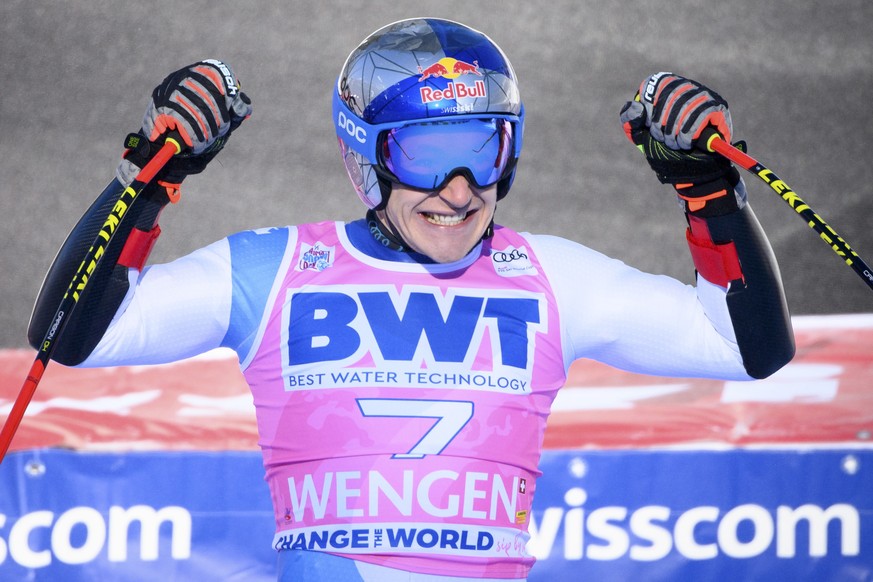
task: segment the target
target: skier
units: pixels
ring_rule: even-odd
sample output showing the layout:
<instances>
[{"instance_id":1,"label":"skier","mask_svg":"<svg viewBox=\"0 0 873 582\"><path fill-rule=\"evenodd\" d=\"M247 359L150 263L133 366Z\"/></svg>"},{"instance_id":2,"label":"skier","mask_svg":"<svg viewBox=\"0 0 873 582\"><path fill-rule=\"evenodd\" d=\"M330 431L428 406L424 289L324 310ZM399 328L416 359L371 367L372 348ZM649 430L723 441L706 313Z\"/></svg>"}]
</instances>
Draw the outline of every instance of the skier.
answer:
<instances>
[{"instance_id":1,"label":"skier","mask_svg":"<svg viewBox=\"0 0 873 582\"><path fill-rule=\"evenodd\" d=\"M544 431L551 405L573 360L587 357L636 373L744 380L766 377L787 363L794 354L793 334L775 259L747 200L745 184L729 162L694 147L711 130L730 141L732 126L726 101L701 84L667 72L647 78L619 116L627 134L663 182L674 186L688 223L686 234L697 276L696 286L642 272L562 237L517 232L494 223L495 208L511 189L522 147L524 110L514 71L504 53L486 35L456 22L427 18L396 22L371 34L347 57L334 91L333 116L344 166L368 212L360 221L302 224L236 233L168 264L145 266L164 206L176 199L184 177L202 171L253 109L229 65L213 59L174 71L155 90L141 127L142 145L127 150L114 179L72 231L46 277L30 322L29 339L37 348L87 247L126 187L169 135L185 145L124 215L81 295L53 358L71 366L107 366L171 362L223 346L235 350L254 397L264 464L275 512L279 578L285 580L524 580L534 560L525 550ZM530 192L514 192L519 204L536 204Z\"/></svg>"}]
</instances>

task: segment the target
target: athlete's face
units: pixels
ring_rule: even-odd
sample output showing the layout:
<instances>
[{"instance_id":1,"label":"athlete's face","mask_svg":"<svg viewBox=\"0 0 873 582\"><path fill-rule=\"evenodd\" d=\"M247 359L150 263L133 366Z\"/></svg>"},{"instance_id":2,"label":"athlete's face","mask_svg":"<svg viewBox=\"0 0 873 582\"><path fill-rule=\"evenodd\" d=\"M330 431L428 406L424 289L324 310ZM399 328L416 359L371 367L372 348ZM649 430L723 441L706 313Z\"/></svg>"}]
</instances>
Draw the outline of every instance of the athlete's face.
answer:
<instances>
[{"instance_id":1,"label":"athlete's face","mask_svg":"<svg viewBox=\"0 0 873 582\"><path fill-rule=\"evenodd\" d=\"M462 176L458 175L451 179L440 191L427 191L408 188L398 184L394 184L386 208L380 212L382 221L392 224L402 238L413 250L441 263L454 262L464 257L480 240L493 218L497 201L496 184L484 189L479 189L472 185Z\"/></svg>"}]
</instances>

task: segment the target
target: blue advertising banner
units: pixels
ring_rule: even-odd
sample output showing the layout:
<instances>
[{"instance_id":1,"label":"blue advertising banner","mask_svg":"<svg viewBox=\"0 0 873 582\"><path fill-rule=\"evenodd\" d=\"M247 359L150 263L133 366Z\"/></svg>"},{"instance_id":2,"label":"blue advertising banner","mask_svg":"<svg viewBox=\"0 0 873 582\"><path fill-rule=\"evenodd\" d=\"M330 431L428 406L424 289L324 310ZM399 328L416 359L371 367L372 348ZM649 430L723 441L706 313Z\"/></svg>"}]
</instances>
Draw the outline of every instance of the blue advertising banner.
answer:
<instances>
[{"instance_id":1,"label":"blue advertising banner","mask_svg":"<svg viewBox=\"0 0 873 582\"><path fill-rule=\"evenodd\" d=\"M9 454L0 467L0 580L90 581L95 580L203 580L254 581L275 579L275 553L270 546L274 526L268 488L262 478L263 469L259 452L211 452L85 453L57 450L34 450Z\"/></svg>"},{"instance_id":2,"label":"blue advertising banner","mask_svg":"<svg viewBox=\"0 0 873 582\"><path fill-rule=\"evenodd\" d=\"M873 580L873 450L721 450L554 452L544 455L540 466L547 477L538 482L529 550L539 558L530 580L587 580L764 581L779 580L828 581Z\"/></svg>"},{"instance_id":3,"label":"blue advertising banner","mask_svg":"<svg viewBox=\"0 0 873 582\"><path fill-rule=\"evenodd\" d=\"M789 449L779 450L668 450L546 451L540 464L545 476L538 481L528 550L538 558L530 581L629 580L811 580L820 581L871 580L873 568L873 449ZM274 579L275 552L270 548L273 526L268 489L263 481L260 455L255 452L163 452L87 453L50 449L12 452L0 467L0 580L225 580L254 581Z\"/></svg>"}]
</instances>

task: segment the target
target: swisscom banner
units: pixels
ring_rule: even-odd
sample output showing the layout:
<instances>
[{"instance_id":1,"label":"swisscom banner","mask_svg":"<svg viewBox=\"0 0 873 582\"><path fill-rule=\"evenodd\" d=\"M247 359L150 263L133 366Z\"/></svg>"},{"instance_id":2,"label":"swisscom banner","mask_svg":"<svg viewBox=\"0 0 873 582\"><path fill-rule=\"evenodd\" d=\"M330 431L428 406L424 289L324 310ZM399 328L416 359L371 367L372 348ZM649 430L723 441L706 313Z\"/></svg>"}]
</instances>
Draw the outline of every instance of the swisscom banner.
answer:
<instances>
[{"instance_id":1,"label":"swisscom banner","mask_svg":"<svg viewBox=\"0 0 873 582\"><path fill-rule=\"evenodd\" d=\"M821 450L547 451L540 466L548 477L539 480L528 550L539 559L529 580L718 580L803 580L826 581L871 580L873 568L873 450ZM253 452L211 452L83 453L55 450L36 450L11 453L0 469L0 580L225 580L254 581L275 579L275 554L271 548L272 518L267 488L261 477L260 454Z\"/></svg>"}]
</instances>

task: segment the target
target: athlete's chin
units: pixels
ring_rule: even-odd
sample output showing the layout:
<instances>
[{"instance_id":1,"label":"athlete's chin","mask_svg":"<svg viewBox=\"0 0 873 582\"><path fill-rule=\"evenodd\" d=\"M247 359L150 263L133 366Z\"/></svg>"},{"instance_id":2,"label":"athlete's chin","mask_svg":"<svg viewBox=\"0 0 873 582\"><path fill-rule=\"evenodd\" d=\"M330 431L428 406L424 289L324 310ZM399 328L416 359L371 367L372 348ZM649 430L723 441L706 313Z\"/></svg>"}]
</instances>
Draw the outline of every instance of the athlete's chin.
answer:
<instances>
[{"instance_id":1,"label":"athlete's chin","mask_svg":"<svg viewBox=\"0 0 873 582\"><path fill-rule=\"evenodd\" d=\"M449 253L431 252L429 253L423 253L435 262L442 264L448 264L453 263L460 260L466 256L467 252L461 253Z\"/></svg>"},{"instance_id":2,"label":"athlete's chin","mask_svg":"<svg viewBox=\"0 0 873 582\"><path fill-rule=\"evenodd\" d=\"M447 241L443 244L433 244L437 241L430 240L426 242L430 243L423 246L417 251L427 256L434 261L438 263L452 263L463 259L481 239L481 233L477 236L464 237Z\"/></svg>"},{"instance_id":3,"label":"athlete's chin","mask_svg":"<svg viewBox=\"0 0 873 582\"><path fill-rule=\"evenodd\" d=\"M423 219L414 223L404 237L414 250L439 263L450 263L463 259L482 238L488 225L486 221L478 219L483 215L477 212L462 223L450 226L444 225L436 225Z\"/></svg>"}]
</instances>

